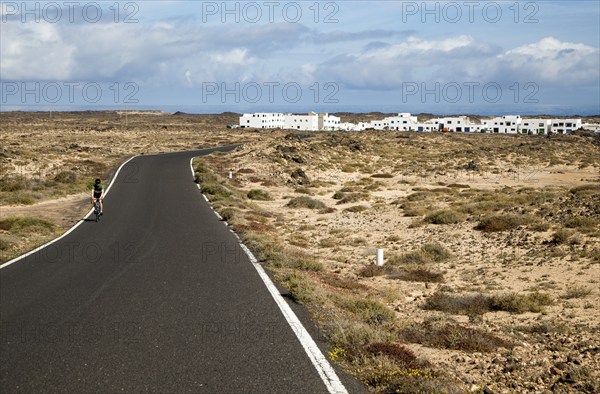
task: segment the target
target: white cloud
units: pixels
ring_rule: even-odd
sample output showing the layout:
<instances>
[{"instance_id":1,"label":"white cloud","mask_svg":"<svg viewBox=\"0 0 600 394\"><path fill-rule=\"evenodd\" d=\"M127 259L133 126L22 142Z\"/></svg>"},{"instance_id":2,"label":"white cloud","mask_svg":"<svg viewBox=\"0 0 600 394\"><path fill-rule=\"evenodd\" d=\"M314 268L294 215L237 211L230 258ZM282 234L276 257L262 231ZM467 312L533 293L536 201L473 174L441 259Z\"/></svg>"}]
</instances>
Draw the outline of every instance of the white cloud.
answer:
<instances>
[{"instance_id":1,"label":"white cloud","mask_svg":"<svg viewBox=\"0 0 600 394\"><path fill-rule=\"evenodd\" d=\"M315 64L313 70L313 78L317 80L329 80L339 82L350 88L365 89L395 89L407 82L427 83L442 82L479 82L483 84L490 82L536 82L548 87L572 84L583 86L591 84L598 84L600 79L600 49L583 44L564 42L549 37L534 43L503 51L499 47L479 41L468 35L460 35L439 40L427 40L411 36L402 42L385 45L380 43L366 47L353 54L335 56L319 64ZM308 68L303 65L303 73Z\"/></svg>"},{"instance_id":2,"label":"white cloud","mask_svg":"<svg viewBox=\"0 0 600 394\"><path fill-rule=\"evenodd\" d=\"M470 69L464 65L474 59L487 58L494 55L496 50L493 46L478 42L472 37L466 34L441 40L426 40L415 37L410 37L403 42L387 45L381 45L367 46L363 52L352 55L344 55L335 57L321 64L316 68L315 77L320 80L331 80L343 83L350 87L369 89L392 89L406 82L430 80L434 77L441 80L453 80L461 75L467 78L477 77L476 70Z\"/></svg>"},{"instance_id":3,"label":"white cloud","mask_svg":"<svg viewBox=\"0 0 600 394\"><path fill-rule=\"evenodd\" d=\"M74 58L76 51L76 46L67 42L62 38L57 25L44 22L30 24L23 24L9 23L3 24L0 39L0 64L3 79L26 80L63 80L70 76L74 67Z\"/></svg>"},{"instance_id":4,"label":"white cloud","mask_svg":"<svg viewBox=\"0 0 600 394\"><path fill-rule=\"evenodd\" d=\"M562 42L552 37L546 37L537 42L512 49L498 56L498 60L505 70L509 70L520 75L526 75L547 82L559 84L583 84L593 82L597 83L600 76L600 50L587 45L578 43Z\"/></svg>"},{"instance_id":5,"label":"white cloud","mask_svg":"<svg viewBox=\"0 0 600 394\"><path fill-rule=\"evenodd\" d=\"M234 65L238 65L242 66L254 64L256 62L256 58L248 56L248 50L245 48L235 48L231 50L224 53L220 53L211 55L210 56L211 61L219 63L225 66Z\"/></svg>"}]
</instances>

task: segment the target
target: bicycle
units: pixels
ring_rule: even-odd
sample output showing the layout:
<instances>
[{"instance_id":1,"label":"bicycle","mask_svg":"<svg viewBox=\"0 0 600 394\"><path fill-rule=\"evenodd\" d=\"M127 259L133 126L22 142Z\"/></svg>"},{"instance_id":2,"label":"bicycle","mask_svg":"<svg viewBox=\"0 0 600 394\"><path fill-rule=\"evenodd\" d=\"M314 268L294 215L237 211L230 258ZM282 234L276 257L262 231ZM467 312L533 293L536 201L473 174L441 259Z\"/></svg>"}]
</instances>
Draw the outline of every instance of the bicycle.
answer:
<instances>
[{"instance_id":1,"label":"bicycle","mask_svg":"<svg viewBox=\"0 0 600 394\"><path fill-rule=\"evenodd\" d=\"M101 214L100 207L100 200L99 198L95 198L94 208L95 220L97 223L100 219Z\"/></svg>"}]
</instances>

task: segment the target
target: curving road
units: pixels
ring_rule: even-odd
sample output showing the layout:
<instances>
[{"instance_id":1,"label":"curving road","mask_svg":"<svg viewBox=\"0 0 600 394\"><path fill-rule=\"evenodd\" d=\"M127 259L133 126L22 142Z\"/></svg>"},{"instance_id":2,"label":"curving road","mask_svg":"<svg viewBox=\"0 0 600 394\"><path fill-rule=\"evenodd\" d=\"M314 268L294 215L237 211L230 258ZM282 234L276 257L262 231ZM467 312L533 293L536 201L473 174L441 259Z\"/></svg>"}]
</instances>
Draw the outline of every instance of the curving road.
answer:
<instances>
[{"instance_id":1,"label":"curving road","mask_svg":"<svg viewBox=\"0 0 600 394\"><path fill-rule=\"evenodd\" d=\"M218 220L192 180L189 164L191 158L213 150L136 157L123 166L105 200L105 214L99 223L86 221L59 241L19 261L0 270L0 389L1 393L24 392L67 392L322 393L330 392L254 267L229 229ZM364 391L351 378L337 372L348 392Z\"/></svg>"}]
</instances>

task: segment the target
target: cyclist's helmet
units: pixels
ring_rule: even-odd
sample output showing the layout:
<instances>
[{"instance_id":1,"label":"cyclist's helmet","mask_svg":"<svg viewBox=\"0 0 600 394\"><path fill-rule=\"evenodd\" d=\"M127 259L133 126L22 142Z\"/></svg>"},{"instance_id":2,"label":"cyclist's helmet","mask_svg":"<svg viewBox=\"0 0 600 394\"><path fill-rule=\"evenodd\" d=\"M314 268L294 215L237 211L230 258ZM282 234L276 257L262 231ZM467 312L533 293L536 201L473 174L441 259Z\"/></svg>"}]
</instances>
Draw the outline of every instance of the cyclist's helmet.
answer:
<instances>
[{"instance_id":1,"label":"cyclist's helmet","mask_svg":"<svg viewBox=\"0 0 600 394\"><path fill-rule=\"evenodd\" d=\"M95 178L95 184L98 185L102 182L101 181L98 177L96 180Z\"/></svg>"}]
</instances>

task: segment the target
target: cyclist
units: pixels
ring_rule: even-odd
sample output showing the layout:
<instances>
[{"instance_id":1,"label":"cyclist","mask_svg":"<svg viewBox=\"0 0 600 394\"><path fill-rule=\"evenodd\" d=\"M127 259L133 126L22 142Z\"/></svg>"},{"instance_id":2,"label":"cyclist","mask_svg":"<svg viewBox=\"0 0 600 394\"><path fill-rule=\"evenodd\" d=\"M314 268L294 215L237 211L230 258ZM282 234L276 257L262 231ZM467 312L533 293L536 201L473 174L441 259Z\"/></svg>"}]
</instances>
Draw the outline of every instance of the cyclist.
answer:
<instances>
[{"instance_id":1,"label":"cyclist","mask_svg":"<svg viewBox=\"0 0 600 394\"><path fill-rule=\"evenodd\" d=\"M104 188L102 184L101 186L101 179L97 178L94 183L92 191L92 197L91 201L93 206L95 202L95 201L99 199L100 209L100 215L103 215L103 202Z\"/></svg>"}]
</instances>

